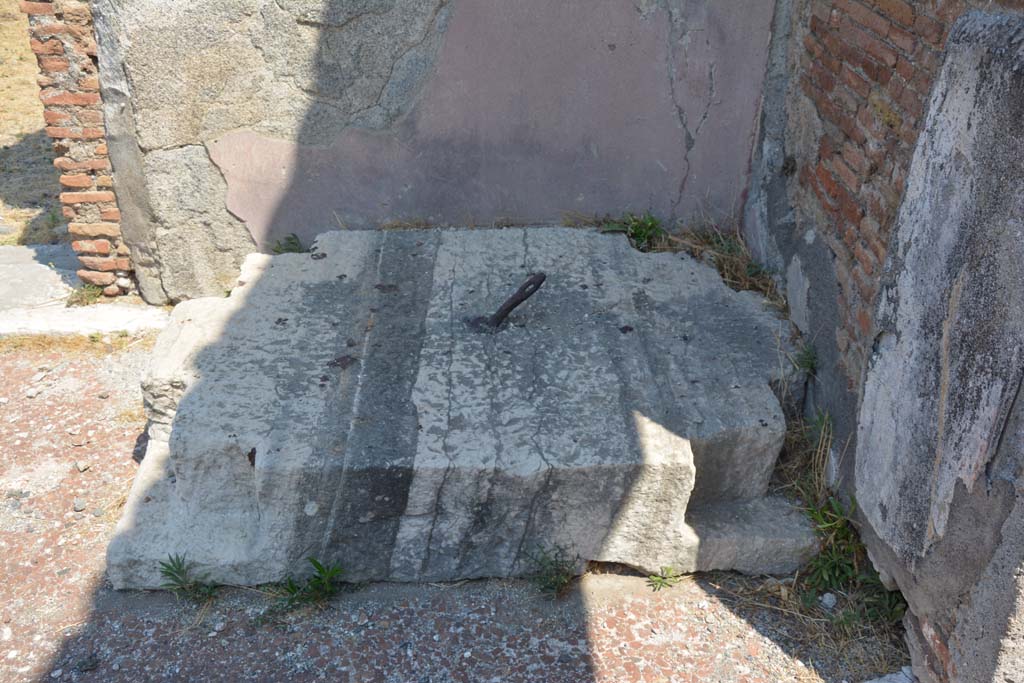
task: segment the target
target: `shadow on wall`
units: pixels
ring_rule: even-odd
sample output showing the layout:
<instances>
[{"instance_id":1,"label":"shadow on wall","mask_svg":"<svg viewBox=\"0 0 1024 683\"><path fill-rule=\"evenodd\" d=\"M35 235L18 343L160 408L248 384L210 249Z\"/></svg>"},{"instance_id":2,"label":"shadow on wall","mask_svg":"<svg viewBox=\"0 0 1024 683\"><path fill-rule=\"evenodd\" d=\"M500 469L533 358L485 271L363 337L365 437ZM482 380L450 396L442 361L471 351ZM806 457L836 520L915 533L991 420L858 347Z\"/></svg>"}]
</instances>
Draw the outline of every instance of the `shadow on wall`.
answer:
<instances>
[{"instance_id":1,"label":"shadow on wall","mask_svg":"<svg viewBox=\"0 0 1024 683\"><path fill-rule=\"evenodd\" d=\"M244 221L263 249L294 232L307 244L321 231L341 228L371 228L387 224L454 226L526 225L558 222L569 212L596 214L651 211L665 218L688 218L705 213L714 219L736 216L747 177L770 30L772 4L625 2L462 0L411 3L404 11L421 30L412 44L402 44L376 96L353 114L348 100L327 94L341 88L358 93L365 83L345 81L361 62L341 37L362 21L382 53L395 54L394 44L380 47L380 41L411 41L407 30L388 32L387 13L360 15L362 6L328 0L317 19L322 27L314 84L303 87L315 95L306 118L292 141L243 130L226 134L206 144L228 184L227 207Z\"/></svg>"},{"instance_id":2,"label":"shadow on wall","mask_svg":"<svg viewBox=\"0 0 1024 683\"><path fill-rule=\"evenodd\" d=\"M52 146L50 138L41 130L21 135L14 143L0 148L0 244L55 244L67 240L67 229L57 197L58 175L52 164Z\"/></svg>"}]
</instances>

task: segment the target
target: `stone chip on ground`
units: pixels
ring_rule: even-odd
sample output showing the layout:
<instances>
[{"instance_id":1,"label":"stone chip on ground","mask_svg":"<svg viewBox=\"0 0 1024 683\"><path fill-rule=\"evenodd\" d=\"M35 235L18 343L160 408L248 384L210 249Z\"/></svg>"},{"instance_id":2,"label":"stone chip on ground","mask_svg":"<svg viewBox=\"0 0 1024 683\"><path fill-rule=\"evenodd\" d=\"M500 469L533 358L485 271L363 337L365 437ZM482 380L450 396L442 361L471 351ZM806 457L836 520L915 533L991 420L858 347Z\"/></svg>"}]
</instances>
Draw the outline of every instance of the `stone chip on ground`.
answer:
<instances>
[{"instance_id":1,"label":"stone chip on ground","mask_svg":"<svg viewBox=\"0 0 1024 683\"><path fill-rule=\"evenodd\" d=\"M652 573L667 565L686 570L734 568L754 573L794 571L815 550L815 539L806 521L781 500L763 500L786 427L771 383L789 380L785 354L789 325L767 310L759 296L729 290L714 270L682 254L640 254L622 237L560 227L497 230L424 230L326 233L317 240L313 254L251 255L231 296L181 303L157 344L152 368L144 383L152 440L109 554L110 578L117 587L155 587L161 583L156 566L169 553L182 553L217 581L256 585L305 571L306 557L343 561L351 579L425 581L518 575L532 571L531 554L558 546L587 560L618 562ZM531 273L545 271L548 282L495 333L482 333L466 321L492 313Z\"/></svg>"}]
</instances>

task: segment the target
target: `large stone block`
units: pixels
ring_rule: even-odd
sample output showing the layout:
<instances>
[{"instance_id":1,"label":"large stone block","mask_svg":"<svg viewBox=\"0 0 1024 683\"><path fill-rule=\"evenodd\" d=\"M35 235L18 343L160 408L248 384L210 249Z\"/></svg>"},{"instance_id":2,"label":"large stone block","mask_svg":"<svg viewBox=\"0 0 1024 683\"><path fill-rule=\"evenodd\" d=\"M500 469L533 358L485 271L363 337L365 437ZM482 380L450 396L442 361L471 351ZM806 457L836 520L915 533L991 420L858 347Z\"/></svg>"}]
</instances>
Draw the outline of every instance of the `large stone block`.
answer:
<instances>
[{"instance_id":1,"label":"large stone block","mask_svg":"<svg viewBox=\"0 0 1024 683\"><path fill-rule=\"evenodd\" d=\"M159 340L144 388L151 421L151 443L109 553L109 576L117 587L158 586L157 563L171 553L184 553L219 582L262 583L301 571L308 555L341 563L353 579L436 580L523 574L537 549L559 546L589 559L624 563L651 572L669 564L682 569L734 568L754 573L795 570L816 545L806 521L782 501L762 499L784 436L784 418L771 384L789 379L788 328L756 295L728 290L714 270L681 254L639 254L623 237L561 227L495 230L346 231L321 235L312 254L251 255L231 296L184 302ZM484 333L466 321L490 313L534 271L546 271L548 282L495 333Z\"/></svg>"}]
</instances>

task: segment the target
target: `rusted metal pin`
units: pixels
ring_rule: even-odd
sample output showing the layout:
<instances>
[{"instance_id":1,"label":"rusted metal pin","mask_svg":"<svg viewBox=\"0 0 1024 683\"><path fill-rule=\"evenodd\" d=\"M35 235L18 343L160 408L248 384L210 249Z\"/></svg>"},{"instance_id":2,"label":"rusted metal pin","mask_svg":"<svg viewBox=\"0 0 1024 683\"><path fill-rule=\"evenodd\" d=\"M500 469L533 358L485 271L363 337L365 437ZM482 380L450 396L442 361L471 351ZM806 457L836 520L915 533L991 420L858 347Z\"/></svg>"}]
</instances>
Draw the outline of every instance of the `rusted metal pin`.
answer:
<instances>
[{"instance_id":1,"label":"rusted metal pin","mask_svg":"<svg viewBox=\"0 0 1024 683\"><path fill-rule=\"evenodd\" d=\"M519 306L539 290L546 280L546 274L541 272L532 275L519 287L517 291L504 302L493 315L486 317L480 317L470 321L472 326L486 330L495 331L499 329L509 315Z\"/></svg>"}]
</instances>

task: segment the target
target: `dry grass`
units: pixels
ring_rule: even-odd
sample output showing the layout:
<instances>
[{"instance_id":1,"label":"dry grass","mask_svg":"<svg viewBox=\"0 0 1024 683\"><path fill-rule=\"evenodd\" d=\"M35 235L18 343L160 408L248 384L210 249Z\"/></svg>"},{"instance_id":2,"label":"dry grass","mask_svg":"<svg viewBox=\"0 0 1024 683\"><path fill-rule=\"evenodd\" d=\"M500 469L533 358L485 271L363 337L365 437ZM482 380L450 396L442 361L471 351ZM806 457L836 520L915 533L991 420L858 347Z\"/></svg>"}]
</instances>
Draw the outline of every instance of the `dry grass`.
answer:
<instances>
[{"instance_id":1,"label":"dry grass","mask_svg":"<svg viewBox=\"0 0 1024 683\"><path fill-rule=\"evenodd\" d=\"M777 490L809 504L819 505L825 502L829 494L827 475L828 460L832 444L832 423L827 415L821 415L812 424L801 416L788 416L787 421L787 429L784 447L775 475Z\"/></svg>"},{"instance_id":2,"label":"dry grass","mask_svg":"<svg viewBox=\"0 0 1024 683\"><path fill-rule=\"evenodd\" d=\"M18 0L0 0L0 77L0 100L3 104L3 135L19 135L34 132L42 127L42 105L38 98L38 88L36 81L38 71L34 54L30 50L27 17L20 12Z\"/></svg>"},{"instance_id":3,"label":"dry grass","mask_svg":"<svg viewBox=\"0 0 1024 683\"><path fill-rule=\"evenodd\" d=\"M0 244L52 243L62 239L63 221L57 195L59 191L57 172L52 165L53 155L51 143L43 130L44 124L36 77L38 73L35 56L30 50L27 32L27 18L19 12L18 0L0 0Z\"/></svg>"},{"instance_id":4,"label":"dry grass","mask_svg":"<svg viewBox=\"0 0 1024 683\"><path fill-rule=\"evenodd\" d=\"M119 412L114 418L115 421L127 425L134 425L145 424L147 419L143 403L141 401L131 408L126 408Z\"/></svg>"},{"instance_id":5,"label":"dry grass","mask_svg":"<svg viewBox=\"0 0 1024 683\"><path fill-rule=\"evenodd\" d=\"M800 624L799 631L789 630L787 637L798 648L820 662L824 660L829 669L850 681L869 680L898 670L909 662L909 657L902 640L902 629L886 624L864 621L848 626L837 623L833 615L816 606L806 606L794 581L746 577L734 574L714 573L700 576L698 580L738 613L745 616L765 609L778 612ZM810 669L808 680L821 680Z\"/></svg>"},{"instance_id":6,"label":"dry grass","mask_svg":"<svg viewBox=\"0 0 1024 683\"><path fill-rule=\"evenodd\" d=\"M103 506L106 518L116 523L121 516L123 510L127 503L133 479L128 479L120 483L120 493L115 497L105 502Z\"/></svg>"},{"instance_id":7,"label":"dry grass","mask_svg":"<svg viewBox=\"0 0 1024 683\"><path fill-rule=\"evenodd\" d=\"M620 218L575 212L566 212L562 218L563 226L577 228L596 228L606 232L621 232L626 234L637 248L650 252L686 252L695 258L713 265L728 286L737 291L753 291L759 293L773 306L785 313L787 305L772 273L759 265L755 260L738 227L723 228L704 219L697 228L680 227L674 231L665 230L659 221L648 214L639 215L627 214Z\"/></svg>"},{"instance_id":8,"label":"dry grass","mask_svg":"<svg viewBox=\"0 0 1024 683\"><path fill-rule=\"evenodd\" d=\"M156 337L155 333L133 336L126 333L118 333L109 335L14 335L0 337L0 355L31 352L48 353L63 355L81 355L104 356L123 351L128 348L140 345L144 348L152 348Z\"/></svg>"},{"instance_id":9,"label":"dry grass","mask_svg":"<svg viewBox=\"0 0 1024 683\"><path fill-rule=\"evenodd\" d=\"M420 230L457 227L468 229L494 229L528 227L537 225L537 222L509 216L499 216L488 222L479 221L470 217L456 224L448 223L439 223L420 218L414 218L406 220L396 220L383 223L378 227L383 230Z\"/></svg>"},{"instance_id":10,"label":"dry grass","mask_svg":"<svg viewBox=\"0 0 1024 683\"><path fill-rule=\"evenodd\" d=\"M716 268L727 285L738 291L754 291L759 293L776 308L785 312L787 307L785 299L779 290L773 274L759 265L754 259L738 227L726 229L711 226L680 234L666 234L665 241L673 251L685 251L697 259L711 262Z\"/></svg>"},{"instance_id":11,"label":"dry grass","mask_svg":"<svg viewBox=\"0 0 1024 683\"><path fill-rule=\"evenodd\" d=\"M424 219L412 219L410 220L399 220L386 222L379 226L381 230L408 230L429 229L436 226L429 221Z\"/></svg>"}]
</instances>

